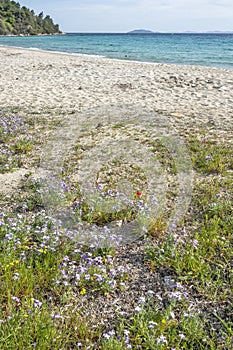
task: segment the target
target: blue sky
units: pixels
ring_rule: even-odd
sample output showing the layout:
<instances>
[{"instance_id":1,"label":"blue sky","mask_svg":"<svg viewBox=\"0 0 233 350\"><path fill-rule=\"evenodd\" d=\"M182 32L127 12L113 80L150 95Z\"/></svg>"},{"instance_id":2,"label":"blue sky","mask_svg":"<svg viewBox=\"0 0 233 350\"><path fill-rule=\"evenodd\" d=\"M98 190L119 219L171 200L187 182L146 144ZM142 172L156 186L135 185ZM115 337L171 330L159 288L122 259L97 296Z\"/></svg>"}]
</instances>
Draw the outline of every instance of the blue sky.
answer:
<instances>
[{"instance_id":1,"label":"blue sky","mask_svg":"<svg viewBox=\"0 0 233 350\"><path fill-rule=\"evenodd\" d=\"M149 29L155 31L171 32L194 31L210 31L214 30L227 31L233 31L233 0L131 0L48 0L39 0L29 1L19 0L20 4L35 10L36 14L42 11L46 14L49 14L64 32L126 32L133 29L140 28Z\"/></svg>"}]
</instances>

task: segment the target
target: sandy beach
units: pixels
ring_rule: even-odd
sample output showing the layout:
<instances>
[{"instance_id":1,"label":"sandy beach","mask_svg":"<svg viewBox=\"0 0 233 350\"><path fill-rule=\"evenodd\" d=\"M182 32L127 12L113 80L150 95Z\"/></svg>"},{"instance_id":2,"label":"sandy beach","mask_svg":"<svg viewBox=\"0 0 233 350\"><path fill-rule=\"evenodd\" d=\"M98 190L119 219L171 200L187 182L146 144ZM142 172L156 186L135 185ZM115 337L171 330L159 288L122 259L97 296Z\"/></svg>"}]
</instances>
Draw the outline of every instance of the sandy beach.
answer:
<instances>
[{"instance_id":1,"label":"sandy beach","mask_svg":"<svg viewBox=\"0 0 233 350\"><path fill-rule=\"evenodd\" d=\"M233 126L233 70L219 69L195 66L157 64L141 63L94 57L71 55L4 47L0 47L0 106L5 107L16 107L22 110L42 112L51 111L55 113L77 113L88 108L94 108L106 105L124 104L146 108L168 116L174 125L179 128L200 128L215 129L224 136L225 132L229 133Z\"/></svg>"}]
</instances>

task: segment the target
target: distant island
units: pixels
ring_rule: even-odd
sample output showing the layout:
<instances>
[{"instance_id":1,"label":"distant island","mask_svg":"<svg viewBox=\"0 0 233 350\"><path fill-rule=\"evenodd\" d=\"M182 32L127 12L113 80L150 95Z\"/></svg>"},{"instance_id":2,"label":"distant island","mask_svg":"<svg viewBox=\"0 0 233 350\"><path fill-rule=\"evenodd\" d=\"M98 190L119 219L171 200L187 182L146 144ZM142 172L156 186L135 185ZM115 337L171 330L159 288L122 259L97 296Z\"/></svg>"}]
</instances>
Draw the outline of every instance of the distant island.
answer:
<instances>
[{"instance_id":1,"label":"distant island","mask_svg":"<svg viewBox=\"0 0 233 350\"><path fill-rule=\"evenodd\" d=\"M155 33L153 31L142 29L137 29L135 30L129 31L128 34L150 34Z\"/></svg>"},{"instance_id":2,"label":"distant island","mask_svg":"<svg viewBox=\"0 0 233 350\"><path fill-rule=\"evenodd\" d=\"M59 30L59 24L54 24L50 16L48 15L44 17L43 11L37 16L34 11L29 9L25 6L21 6L18 2L7 0L0 0L0 35L38 35L59 34L63 33Z\"/></svg>"}]
</instances>

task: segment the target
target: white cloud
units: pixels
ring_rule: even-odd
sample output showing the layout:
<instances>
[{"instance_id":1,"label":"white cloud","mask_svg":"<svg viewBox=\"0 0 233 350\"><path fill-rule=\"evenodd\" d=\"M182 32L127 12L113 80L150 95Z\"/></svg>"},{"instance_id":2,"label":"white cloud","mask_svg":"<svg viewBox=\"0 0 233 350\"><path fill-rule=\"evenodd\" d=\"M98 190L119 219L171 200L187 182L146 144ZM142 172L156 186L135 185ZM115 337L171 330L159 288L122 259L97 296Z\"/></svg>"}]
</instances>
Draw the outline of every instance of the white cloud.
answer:
<instances>
[{"instance_id":1,"label":"white cloud","mask_svg":"<svg viewBox=\"0 0 233 350\"><path fill-rule=\"evenodd\" d=\"M222 7L232 7L232 0L211 0L213 1L209 1L210 5L214 5Z\"/></svg>"}]
</instances>

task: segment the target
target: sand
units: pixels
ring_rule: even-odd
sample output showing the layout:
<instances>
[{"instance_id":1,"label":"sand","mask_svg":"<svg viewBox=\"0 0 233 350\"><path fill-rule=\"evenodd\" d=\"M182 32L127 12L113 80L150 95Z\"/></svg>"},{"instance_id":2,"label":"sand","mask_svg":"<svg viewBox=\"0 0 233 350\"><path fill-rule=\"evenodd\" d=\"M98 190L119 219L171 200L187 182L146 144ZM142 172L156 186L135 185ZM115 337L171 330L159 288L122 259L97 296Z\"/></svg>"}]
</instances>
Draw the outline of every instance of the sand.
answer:
<instances>
[{"instance_id":1,"label":"sand","mask_svg":"<svg viewBox=\"0 0 233 350\"><path fill-rule=\"evenodd\" d=\"M94 57L72 55L13 48L0 47L0 107L17 107L41 112L46 110L61 111L65 113L75 113L90 108L123 104L140 107L145 107L168 116L175 125L179 126L214 127L223 131L232 130L233 122L233 70L209 68L207 67L141 63Z\"/></svg>"},{"instance_id":2,"label":"sand","mask_svg":"<svg viewBox=\"0 0 233 350\"><path fill-rule=\"evenodd\" d=\"M78 120L80 113L91 110L97 113L100 108L105 108L110 111L118 106L125 106L125 110L138 111L145 109L155 114L168 117L171 124L180 135L202 133L212 135L212 139L218 139L231 144L233 137L233 70L193 66L141 63L136 62L86 56L81 56L50 52L4 47L0 47L0 108L18 109L22 111L44 115L52 115L54 119L60 116L72 115ZM23 176L21 172L9 178L7 174L1 176L1 188L5 187L5 192L9 192L12 183L12 189L19 184Z\"/></svg>"}]
</instances>

